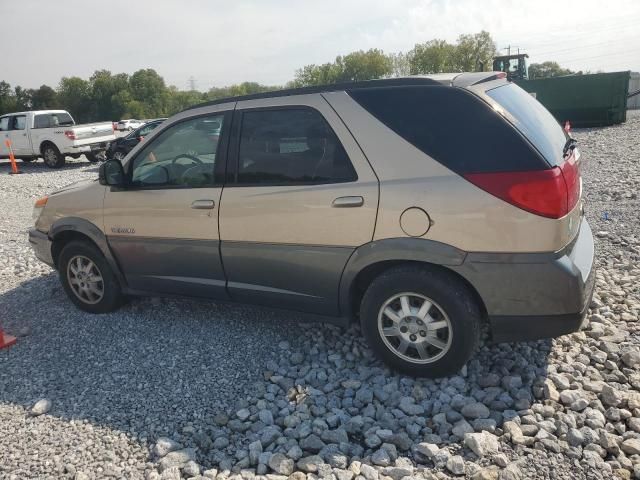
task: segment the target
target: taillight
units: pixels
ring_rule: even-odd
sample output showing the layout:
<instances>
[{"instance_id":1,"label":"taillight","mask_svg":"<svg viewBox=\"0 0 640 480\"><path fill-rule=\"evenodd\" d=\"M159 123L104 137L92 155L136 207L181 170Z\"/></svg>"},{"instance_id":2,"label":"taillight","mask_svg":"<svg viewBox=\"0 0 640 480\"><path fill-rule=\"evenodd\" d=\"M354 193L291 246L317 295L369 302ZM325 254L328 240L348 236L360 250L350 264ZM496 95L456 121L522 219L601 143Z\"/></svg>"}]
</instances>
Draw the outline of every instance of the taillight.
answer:
<instances>
[{"instance_id":1,"label":"taillight","mask_svg":"<svg viewBox=\"0 0 640 480\"><path fill-rule=\"evenodd\" d=\"M535 214L550 218L561 218L570 212L575 206L579 199L580 193L580 176L578 166L573 155L560 167L556 166L550 169L537 171L486 173L475 173L463 175L466 179L475 185L493 195L517 207Z\"/></svg>"},{"instance_id":2,"label":"taillight","mask_svg":"<svg viewBox=\"0 0 640 480\"><path fill-rule=\"evenodd\" d=\"M69 131L65 131L64 133L66 137L72 140L74 140L76 139L76 135L75 135L74 131L68 130Z\"/></svg>"}]
</instances>

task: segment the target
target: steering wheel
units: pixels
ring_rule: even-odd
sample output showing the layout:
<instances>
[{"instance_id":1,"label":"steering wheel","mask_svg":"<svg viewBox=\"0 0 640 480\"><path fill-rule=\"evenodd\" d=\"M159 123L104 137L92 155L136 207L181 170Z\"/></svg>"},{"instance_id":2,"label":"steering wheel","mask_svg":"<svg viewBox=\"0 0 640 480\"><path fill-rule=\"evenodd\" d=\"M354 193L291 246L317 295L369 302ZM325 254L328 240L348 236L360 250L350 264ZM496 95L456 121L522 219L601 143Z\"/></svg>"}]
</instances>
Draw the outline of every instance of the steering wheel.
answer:
<instances>
[{"instance_id":1,"label":"steering wheel","mask_svg":"<svg viewBox=\"0 0 640 480\"><path fill-rule=\"evenodd\" d=\"M184 153L186 154L181 154L177 156L172 160L171 164L172 166L176 164L178 160L182 158L186 158L199 165L202 165L203 163L200 159L194 156Z\"/></svg>"}]
</instances>

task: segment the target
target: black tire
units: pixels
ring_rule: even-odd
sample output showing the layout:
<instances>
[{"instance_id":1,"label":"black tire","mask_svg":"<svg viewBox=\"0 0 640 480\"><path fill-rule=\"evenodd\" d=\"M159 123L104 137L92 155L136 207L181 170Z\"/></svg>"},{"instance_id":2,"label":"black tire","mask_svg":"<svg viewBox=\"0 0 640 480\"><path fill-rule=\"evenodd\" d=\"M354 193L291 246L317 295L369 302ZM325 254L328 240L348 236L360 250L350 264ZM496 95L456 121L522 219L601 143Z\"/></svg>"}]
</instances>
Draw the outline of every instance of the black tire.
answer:
<instances>
[{"instance_id":1,"label":"black tire","mask_svg":"<svg viewBox=\"0 0 640 480\"><path fill-rule=\"evenodd\" d=\"M92 163L97 163L101 161L104 157L104 154L99 154L101 153L96 154L89 152L91 153L85 153L85 156L88 161Z\"/></svg>"},{"instance_id":2,"label":"black tire","mask_svg":"<svg viewBox=\"0 0 640 480\"><path fill-rule=\"evenodd\" d=\"M81 241L72 241L63 247L58 260L58 267L59 277L65 291L73 303L80 309L90 313L100 314L110 312L119 308L124 300L119 282L104 256L93 244ZM94 283L98 288L102 285L102 297L93 303L86 299L82 299L80 294L76 293L70 281L70 272L71 268L69 264L73 261L75 266L78 258L87 259L94 264L102 280L101 282L93 282L89 281L86 283ZM94 274L96 270L92 270Z\"/></svg>"},{"instance_id":3,"label":"black tire","mask_svg":"<svg viewBox=\"0 0 640 480\"><path fill-rule=\"evenodd\" d=\"M110 159L117 160L121 162L123 161L127 154L122 149L118 149L111 153Z\"/></svg>"},{"instance_id":4,"label":"black tire","mask_svg":"<svg viewBox=\"0 0 640 480\"><path fill-rule=\"evenodd\" d=\"M480 336L481 312L469 288L453 274L433 267L401 266L387 270L373 280L366 291L361 303L360 313L362 332L375 354L390 367L413 376L440 377L454 374L460 370L476 350ZM434 304L425 312L429 321L433 321L432 315L440 319L439 324L448 321L448 327L439 327L438 333L428 333L424 323L419 326L414 323L420 321L417 314L404 317L396 324L380 312L388 301L408 291L418 296L409 298L417 300L423 295ZM430 363L417 363L426 360L403 358L399 352L391 348L400 348L402 340L411 333L406 322L414 322L409 328L420 329L411 338L424 346L426 341L419 338L423 335L446 335L446 340L434 339L448 345L440 350L429 344L423 348L439 350L441 356L433 355L434 360ZM383 329L385 322L390 322L392 329L396 325L402 325L406 332L401 334L383 335L378 328L380 320ZM418 349L410 345L405 351L405 357L419 357ZM402 308L394 312L404 315ZM395 340L399 345L392 345Z\"/></svg>"},{"instance_id":5,"label":"black tire","mask_svg":"<svg viewBox=\"0 0 640 480\"><path fill-rule=\"evenodd\" d=\"M54 144L48 143L42 147L42 155L46 166L57 169L61 167L65 164L65 157L60 152Z\"/></svg>"}]
</instances>

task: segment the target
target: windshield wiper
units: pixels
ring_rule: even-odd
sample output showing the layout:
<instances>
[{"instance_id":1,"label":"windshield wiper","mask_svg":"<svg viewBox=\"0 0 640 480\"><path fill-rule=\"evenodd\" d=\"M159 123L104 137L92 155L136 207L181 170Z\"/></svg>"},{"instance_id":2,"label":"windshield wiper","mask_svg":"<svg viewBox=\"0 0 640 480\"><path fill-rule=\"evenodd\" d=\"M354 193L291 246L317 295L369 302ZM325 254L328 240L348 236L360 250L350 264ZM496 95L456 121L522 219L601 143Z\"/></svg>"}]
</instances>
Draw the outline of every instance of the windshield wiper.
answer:
<instances>
[{"instance_id":1,"label":"windshield wiper","mask_svg":"<svg viewBox=\"0 0 640 480\"><path fill-rule=\"evenodd\" d=\"M564 158L570 155L572 151L576 148L577 144L577 140L573 138L569 137L566 142L563 148L563 158Z\"/></svg>"}]
</instances>

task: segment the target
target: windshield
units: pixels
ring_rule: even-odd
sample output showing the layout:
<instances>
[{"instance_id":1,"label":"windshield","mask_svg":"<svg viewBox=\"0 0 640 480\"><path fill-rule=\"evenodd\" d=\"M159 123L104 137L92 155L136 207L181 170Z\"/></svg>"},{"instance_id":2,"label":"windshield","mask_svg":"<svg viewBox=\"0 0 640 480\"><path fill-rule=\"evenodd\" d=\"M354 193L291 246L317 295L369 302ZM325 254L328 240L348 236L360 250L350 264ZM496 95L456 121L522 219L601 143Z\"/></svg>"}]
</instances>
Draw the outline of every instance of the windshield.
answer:
<instances>
[{"instance_id":1,"label":"windshield","mask_svg":"<svg viewBox=\"0 0 640 480\"><path fill-rule=\"evenodd\" d=\"M552 166L562 162L563 156L563 149L567 140L564 130L548 110L531 95L513 83L487 90L486 94L494 100L509 113L516 127L540 152Z\"/></svg>"}]
</instances>

